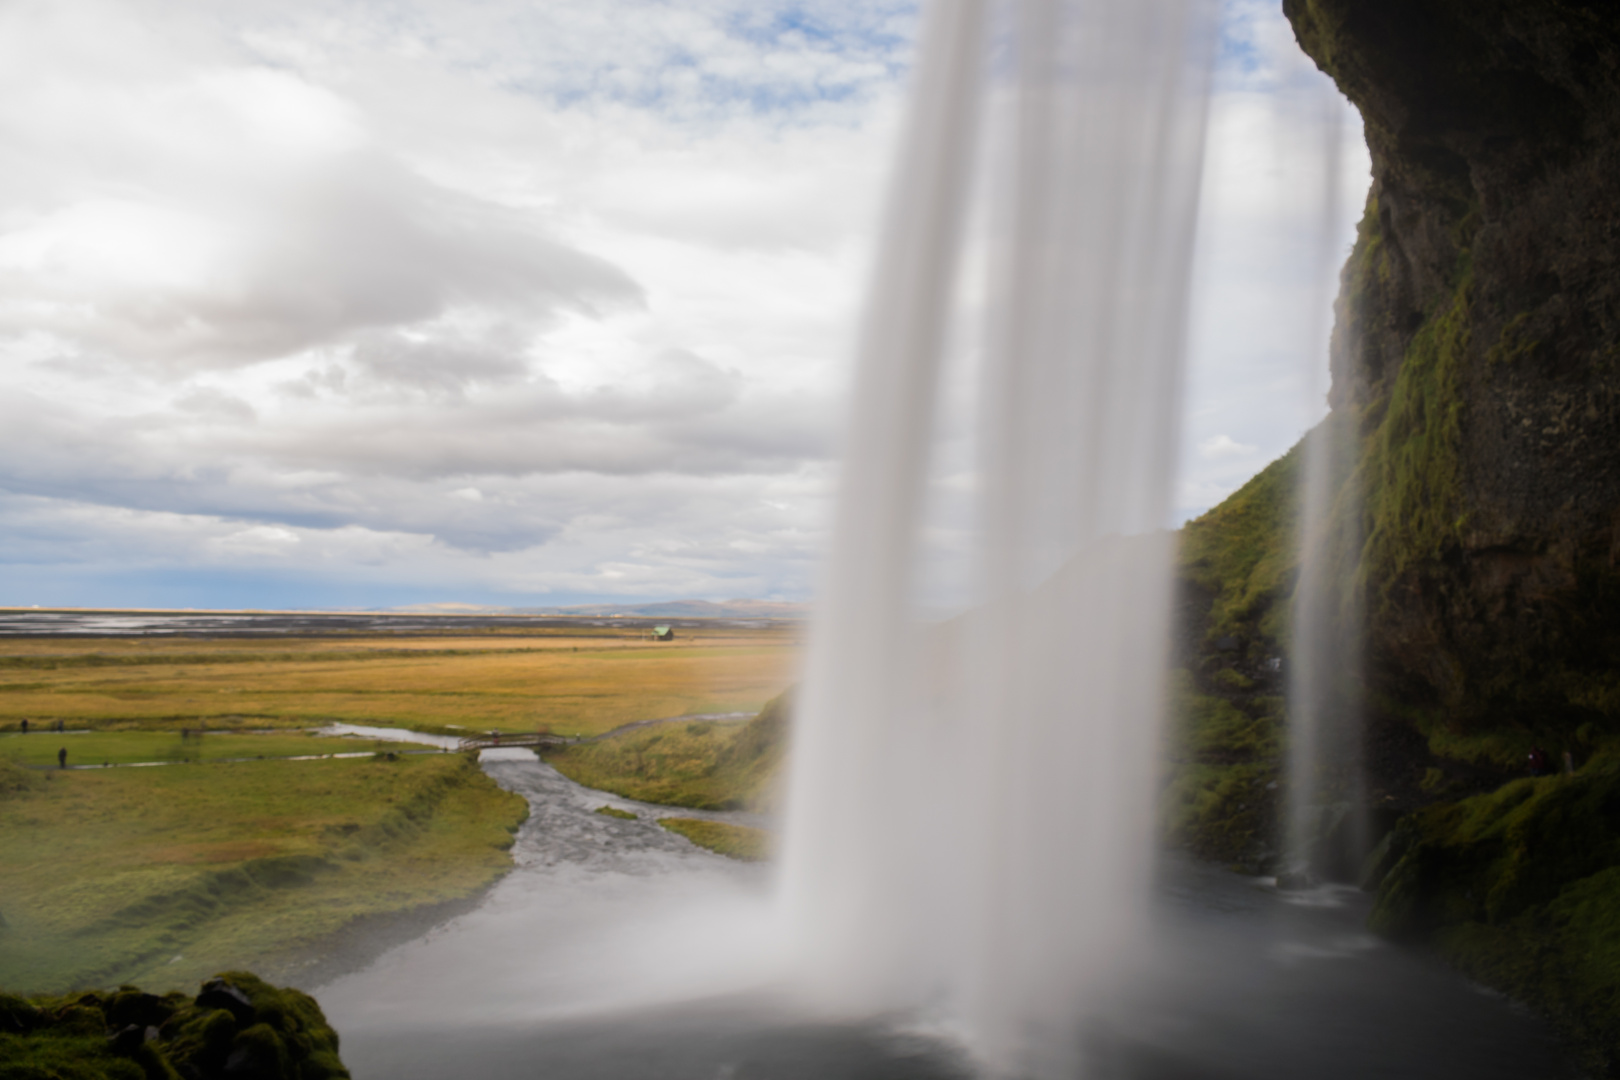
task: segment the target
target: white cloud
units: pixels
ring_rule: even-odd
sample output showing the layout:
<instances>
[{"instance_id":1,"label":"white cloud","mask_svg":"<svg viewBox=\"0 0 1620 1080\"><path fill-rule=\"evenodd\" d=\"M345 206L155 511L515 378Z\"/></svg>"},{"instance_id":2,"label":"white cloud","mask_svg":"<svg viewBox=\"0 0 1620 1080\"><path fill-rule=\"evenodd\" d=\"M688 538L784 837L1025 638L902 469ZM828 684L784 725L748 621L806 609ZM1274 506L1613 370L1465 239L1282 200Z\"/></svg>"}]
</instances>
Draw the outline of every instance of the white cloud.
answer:
<instances>
[{"instance_id":1,"label":"white cloud","mask_svg":"<svg viewBox=\"0 0 1620 1080\"><path fill-rule=\"evenodd\" d=\"M380 575L500 593L679 591L802 594L829 474L827 459L870 228L912 29L910 5L600 4L242 4L227 9L67 0L0 11L0 454L0 520L14 565L42 558L65 575L317 574L356 559ZM40 528L76 542L29 545Z\"/></svg>"},{"instance_id":2,"label":"white cloud","mask_svg":"<svg viewBox=\"0 0 1620 1080\"><path fill-rule=\"evenodd\" d=\"M1200 456L1207 460L1216 460L1224 458L1245 458L1253 456L1259 448L1253 445L1239 443L1224 434L1219 434L1200 441L1197 448Z\"/></svg>"},{"instance_id":3,"label":"white cloud","mask_svg":"<svg viewBox=\"0 0 1620 1080\"><path fill-rule=\"evenodd\" d=\"M537 602L596 595L805 596L827 505L850 343L916 15L910 3L583 2L283 0L197 7L158 0L28 0L0 8L0 537L0 601L188 603L392 603L394 598ZM1203 307L1190 398L1186 506L1204 506L1298 436L1314 407L1299 375L1298 260L1287 239L1311 206L1300 194L1302 118L1271 106L1290 74L1275 11L1239 3L1215 119L1207 234L1221 254L1202 277L1224 284ZM1254 454L1191 452L1218 436ZM1286 227L1267 234L1257 223L1282 204ZM947 470L965 492L966 461Z\"/></svg>"}]
</instances>

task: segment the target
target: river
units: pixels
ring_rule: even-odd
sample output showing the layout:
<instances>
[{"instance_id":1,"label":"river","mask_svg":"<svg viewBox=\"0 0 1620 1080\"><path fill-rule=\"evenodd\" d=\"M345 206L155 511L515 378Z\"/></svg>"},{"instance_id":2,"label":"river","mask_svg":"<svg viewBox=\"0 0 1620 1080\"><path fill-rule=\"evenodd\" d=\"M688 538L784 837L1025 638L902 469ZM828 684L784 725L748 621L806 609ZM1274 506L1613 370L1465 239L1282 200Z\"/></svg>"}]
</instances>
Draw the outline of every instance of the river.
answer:
<instances>
[{"instance_id":1,"label":"river","mask_svg":"<svg viewBox=\"0 0 1620 1080\"><path fill-rule=\"evenodd\" d=\"M699 816L756 824L748 815L695 812L640 804L580 787L523 751L486 751L484 767L498 783L527 797L533 810L512 848L516 867L477 908L314 991L343 1038L343 1057L358 1080L588 1080L957 1080L975 1075L948 1035L917 1016L854 1020L810 1015L776 981L768 869L712 856L655 824L656 816ZM1269 882L1167 857L1156 889L1156 945L1141 957L1141 972L1085 1030L1095 1077L1143 1080L1450 1078L1481 1080L1574 1077L1543 1025L1502 998L1476 988L1437 964L1383 942L1362 930L1369 899L1342 887L1281 894ZM603 804L637 812L634 822L594 813Z\"/></svg>"}]
</instances>

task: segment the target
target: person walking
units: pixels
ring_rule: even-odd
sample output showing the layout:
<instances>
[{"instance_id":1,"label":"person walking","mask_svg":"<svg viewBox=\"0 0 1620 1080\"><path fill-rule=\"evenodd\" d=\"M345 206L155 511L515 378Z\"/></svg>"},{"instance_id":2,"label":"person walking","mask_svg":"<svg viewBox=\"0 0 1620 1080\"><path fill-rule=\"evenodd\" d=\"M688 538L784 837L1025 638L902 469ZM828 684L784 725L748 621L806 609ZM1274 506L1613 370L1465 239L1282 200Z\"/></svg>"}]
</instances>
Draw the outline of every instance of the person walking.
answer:
<instances>
[{"instance_id":1,"label":"person walking","mask_svg":"<svg viewBox=\"0 0 1620 1080\"><path fill-rule=\"evenodd\" d=\"M68 751L65 747L59 749L58 754L59 768L64 770Z\"/></svg>"}]
</instances>

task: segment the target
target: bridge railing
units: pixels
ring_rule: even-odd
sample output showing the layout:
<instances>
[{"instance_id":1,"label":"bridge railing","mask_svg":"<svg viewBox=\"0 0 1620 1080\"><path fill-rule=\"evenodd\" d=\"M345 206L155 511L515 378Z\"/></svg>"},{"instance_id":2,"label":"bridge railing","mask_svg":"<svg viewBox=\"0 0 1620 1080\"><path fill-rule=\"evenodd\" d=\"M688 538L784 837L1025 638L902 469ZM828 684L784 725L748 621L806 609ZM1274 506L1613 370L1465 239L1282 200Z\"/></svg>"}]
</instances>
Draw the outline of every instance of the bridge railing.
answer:
<instances>
[{"instance_id":1,"label":"bridge railing","mask_svg":"<svg viewBox=\"0 0 1620 1080\"><path fill-rule=\"evenodd\" d=\"M515 733L492 733L485 735L463 738L458 745L459 751L468 751L506 747L513 747L537 749L552 749L562 747L578 740L574 737L555 735L548 733Z\"/></svg>"}]
</instances>

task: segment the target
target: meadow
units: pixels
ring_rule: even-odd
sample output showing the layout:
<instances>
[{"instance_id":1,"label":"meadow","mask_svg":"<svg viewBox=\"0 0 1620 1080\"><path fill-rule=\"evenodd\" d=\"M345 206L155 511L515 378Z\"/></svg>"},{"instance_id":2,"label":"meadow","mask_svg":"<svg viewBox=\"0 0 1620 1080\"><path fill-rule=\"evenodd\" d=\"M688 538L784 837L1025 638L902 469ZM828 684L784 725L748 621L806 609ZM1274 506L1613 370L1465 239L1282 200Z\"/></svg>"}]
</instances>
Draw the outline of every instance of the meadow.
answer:
<instances>
[{"instance_id":1,"label":"meadow","mask_svg":"<svg viewBox=\"0 0 1620 1080\"><path fill-rule=\"evenodd\" d=\"M575 628L453 637L325 636L273 640L232 638L16 639L0 642L0 730L17 730L25 718L36 728L61 720L70 728L245 730L310 726L332 721L404 727L451 736L492 730L594 735L634 721L687 714L755 711L793 680L796 628L683 628L675 642L652 642L632 628Z\"/></svg>"},{"instance_id":2,"label":"meadow","mask_svg":"<svg viewBox=\"0 0 1620 1080\"><path fill-rule=\"evenodd\" d=\"M465 754L431 754L342 760L219 762L145 768L31 770L0 760L0 805L8 825L0 834L5 886L0 895L0 984L10 991L28 993L139 982L148 989L189 988L218 969L242 967L293 975L323 939L362 917L392 914L473 894L509 869L512 833L527 815L526 801L495 786Z\"/></svg>"},{"instance_id":3,"label":"meadow","mask_svg":"<svg viewBox=\"0 0 1620 1080\"><path fill-rule=\"evenodd\" d=\"M59 750L68 750L67 763L74 766L113 765L160 762L206 762L330 755L404 748L399 744L366 739L325 737L303 729L258 732L216 732L160 730L155 731L74 729L60 735L53 732L0 733L0 758L27 766L56 766Z\"/></svg>"},{"instance_id":4,"label":"meadow","mask_svg":"<svg viewBox=\"0 0 1620 1080\"><path fill-rule=\"evenodd\" d=\"M612 627L446 637L152 638L0 640L0 864L0 987L29 994L136 981L148 989L186 988L219 969L237 967L291 982L350 928L473 897L509 869L512 834L528 812L524 799L498 788L468 756L314 734L306 729L337 721L465 736L497 729L593 736L633 722L687 714L755 712L794 678L795 628L684 630L675 642L651 642L637 631ZM757 838L703 837L745 856L760 850ZM156 761L173 763L145 768L74 768ZM375 750L363 758L287 759ZM713 725L729 733L750 728L741 723ZM64 747L70 769L54 768Z\"/></svg>"}]
</instances>

